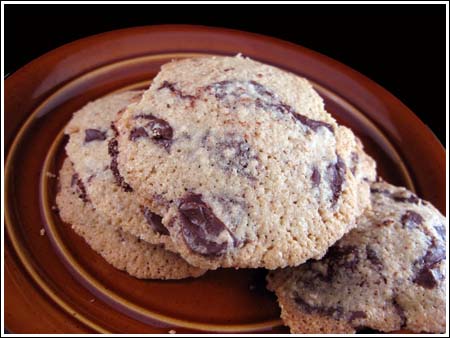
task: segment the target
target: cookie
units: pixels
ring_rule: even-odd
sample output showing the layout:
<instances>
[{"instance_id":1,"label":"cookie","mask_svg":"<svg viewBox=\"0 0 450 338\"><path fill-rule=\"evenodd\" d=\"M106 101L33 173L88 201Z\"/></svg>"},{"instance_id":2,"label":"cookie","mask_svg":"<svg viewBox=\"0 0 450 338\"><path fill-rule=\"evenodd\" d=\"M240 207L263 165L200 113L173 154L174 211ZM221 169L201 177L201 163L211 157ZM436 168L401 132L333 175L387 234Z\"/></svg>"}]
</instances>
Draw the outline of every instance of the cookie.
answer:
<instances>
[{"instance_id":1,"label":"cookie","mask_svg":"<svg viewBox=\"0 0 450 338\"><path fill-rule=\"evenodd\" d=\"M312 260L301 266L273 271L268 276L268 288L276 292L282 312L281 316L293 333L352 333L364 327L386 332L403 329L419 332L445 332L445 283L445 243L446 239L445 218L430 204L406 189L393 186L381 181L371 185L373 209L360 217L358 221L358 226L329 249L325 257L318 261Z\"/></svg>"},{"instance_id":2,"label":"cookie","mask_svg":"<svg viewBox=\"0 0 450 338\"><path fill-rule=\"evenodd\" d=\"M88 104L76 113L66 127L64 132L70 137L66 147L66 152L72 162L77 173L85 188L90 201L96 210L104 217L108 224L122 229L139 238L152 244L164 244L167 249L171 249L173 245L168 232L161 222L161 217L153 213L146 207L138 202L136 195L131 187L124 179L117 167L117 148L116 131L112 123L123 111L129 105L139 100L142 93L141 91L130 91L122 93L115 94L102 98Z\"/></svg>"},{"instance_id":3,"label":"cookie","mask_svg":"<svg viewBox=\"0 0 450 338\"><path fill-rule=\"evenodd\" d=\"M176 254L165 250L161 245L151 245L124 231L117 229L106 223L104 218L94 209L86 194L86 190L78 175L74 170L70 161L66 158L59 175L59 181L60 187L56 200L59 209L59 213L63 221L71 224L74 231L86 240L92 249L97 252L110 264L116 268L125 271L132 276L139 278L158 279L178 279L201 276L205 271L190 265Z\"/></svg>"},{"instance_id":4,"label":"cookie","mask_svg":"<svg viewBox=\"0 0 450 338\"><path fill-rule=\"evenodd\" d=\"M126 110L116 124L119 135L118 160L120 172L152 212L163 216L163 222L182 257L195 266L212 269L224 267L254 268L259 267L274 268L297 265L309 259L322 257L330 246L353 227L356 219L368 205L368 182L358 180L352 172L357 151L357 140L349 129L341 126L325 111L323 101L306 80L271 66L238 56L188 59L166 64L138 103ZM366 196L361 196L360 191L366 191ZM364 183L367 189L359 189Z\"/></svg>"}]
</instances>

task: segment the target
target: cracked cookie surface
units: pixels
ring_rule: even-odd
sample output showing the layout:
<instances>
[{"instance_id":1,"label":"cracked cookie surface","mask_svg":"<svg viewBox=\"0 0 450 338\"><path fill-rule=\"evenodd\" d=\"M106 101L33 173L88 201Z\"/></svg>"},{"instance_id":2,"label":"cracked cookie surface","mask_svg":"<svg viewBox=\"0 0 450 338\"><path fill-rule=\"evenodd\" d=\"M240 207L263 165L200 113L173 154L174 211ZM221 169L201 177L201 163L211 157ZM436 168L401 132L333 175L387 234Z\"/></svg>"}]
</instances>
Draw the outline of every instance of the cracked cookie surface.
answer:
<instances>
[{"instance_id":1,"label":"cracked cookie surface","mask_svg":"<svg viewBox=\"0 0 450 338\"><path fill-rule=\"evenodd\" d=\"M446 220L433 206L406 189L393 186L381 181L371 184L371 197L373 208L358 219L358 227L345 236L329 249L325 257L318 261L312 260L299 267L283 269L271 272L268 277L268 288L276 292L282 312L282 317L293 333L321 333L354 332L360 328L369 328L387 332L406 328L415 332L445 332L445 264Z\"/></svg>"},{"instance_id":2,"label":"cracked cookie surface","mask_svg":"<svg viewBox=\"0 0 450 338\"><path fill-rule=\"evenodd\" d=\"M86 240L91 248L98 253L110 264L116 268L125 271L136 278L161 279L177 279L201 276L206 271L190 265L176 254L165 250L162 245L152 245L122 230L113 227L105 221L104 217L96 211L90 201L84 198L81 188L82 184L69 159L66 159L59 174L59 190L56 200L62 220L70 224L75 232Z\"/></svg>"},{"instance_id":3,"label":"cracked cookie surface","mask_svg":"<svg viewBox=\"0 0 450 338\"><path fill-rule=\"evenodd\" d=\"M308 259L321 257L332 244L352 228L355 220L369 204L368 183L355 173L354 167L361 160L356 154L360 145L351 131L341 126L325 111L323 101L306 80L276 68L238 56L232 57L201 58L177 61L165 65L139 103L126 110L116 124L118 132L118 166L123 176L151 211L163 217L163 222L181 255L193 265L213 269L220 267L265 267L270 269L301 264ZM375 178L375 165L371 161L365 176Z\"/></svg>"}]
</instances>

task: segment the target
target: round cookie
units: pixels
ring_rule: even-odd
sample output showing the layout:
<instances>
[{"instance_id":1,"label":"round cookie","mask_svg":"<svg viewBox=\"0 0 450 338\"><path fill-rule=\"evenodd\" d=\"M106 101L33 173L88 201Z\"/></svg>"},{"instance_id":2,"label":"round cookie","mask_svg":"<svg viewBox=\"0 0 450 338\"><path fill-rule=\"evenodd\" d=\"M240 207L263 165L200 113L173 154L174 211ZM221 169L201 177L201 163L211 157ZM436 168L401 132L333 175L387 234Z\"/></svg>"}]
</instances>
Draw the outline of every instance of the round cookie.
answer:
<instances>
[{"instance_id":1,"label":"round cookie","mask_svg":"<svg viewBox=\"0 0 450 338\"><path fill-rule=\"evenodd\" d=\"M75 113L73 117L66 127L64 132L70 137L66 148L67 154L85 187L90 200L96 210L104 217L106 222L115 227L119 227L133 235L152 244L164 244L167 249L174 251L172 242L166 229L161 222L161 217L153 213L146 207L138 203L136 195L131 187L123 178L117 167L117 147L116 132L112 123L123 111L129 104L133 104L140 99L143 91L128 91L122 93L110 95L90 103Z\"/></svg>"},{"instance_id":2,"label":"round cookie","mask_svg":"<svg viewBox=\"0 0 450 338\"><path fill-rule=\"evenodd\" d=\"M89 200L83 185L69 160L66 158L59 175L60 188L56 200L62 220L71 224L75 232L84 238L94 251L98 252L107 262L116 268L125 271L136 278L161 279L179 279L191 277L197 277L204 274L205 270L193 267L176 254L165 250L162 245L151 245L119 229L114 229L111 225L107 224L102 216L96 212Z\"/></svg>"},{"instance_id":3,"label":"round cookie","mask_svg":"<svg viewBox=\"0 0 450 338\"><path fill-rule=\"evenodd\" d=\"M446 298L445 263L446 219L429 203L422 200L406 189L393 186L381 181L371 184L373 209L360 217L358 221L358 227L346 235L331 248L322 260L309 262L296 268L288 268L270 272L268 276L268 288L276 293L282 312L281 316L293 333L351 333L361 328L369 328L387 332L403 329L419 332L445 332L445 302Z\"/></svg>"},{"instance_id":4,"label":"round cookie","mask_svg":"<svg viewBox=\"0 0 450 338\"><path fill-rule=\"evenodd\" d=\"M126 180L154 213L161 215L180 254L193 265L211 269L219 267L265 267L270 269L297 265L311 258L320 258L333 243L354 227L355 218L366 208L369 200L367 182L358 180L352 172L358 141L349 129L341 126L325 111L323 101L306 80L276 68L238 56L188 59L165 64L139 103L126 110L116 124L119 135L119 169Z\"/></svg>"}]
</instances>

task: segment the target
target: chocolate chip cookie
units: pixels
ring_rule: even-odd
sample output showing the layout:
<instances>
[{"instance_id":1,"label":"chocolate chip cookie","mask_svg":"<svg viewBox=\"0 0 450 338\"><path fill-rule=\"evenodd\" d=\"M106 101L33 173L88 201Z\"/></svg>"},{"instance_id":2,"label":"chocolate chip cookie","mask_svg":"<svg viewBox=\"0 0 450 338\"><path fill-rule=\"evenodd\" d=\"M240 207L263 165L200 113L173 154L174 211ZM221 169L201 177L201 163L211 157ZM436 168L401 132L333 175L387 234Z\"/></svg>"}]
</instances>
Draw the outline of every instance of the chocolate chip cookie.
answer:
<instances>
[{"instance_id":1,"label":"chocolate chip cookie","mask_svg":"<svg viewBox=\"0 0 450 338\"><path fill-rule=\"evenodd\" d=\"M137 91L126 92L107 96L90 103L75 113L73 117L66 127L65 132L70 137L66 148L67 155L72 162L79 179L83 183L85 199L89 199L96 210L105 218L105 222L117 228L118 227L143 240L153 244L164 244L168 250L172 248L173 244L168 235L168 230L161 224L161 217L153 213L145 206L139 203L135 193L131 187L124 179L118 168L117 162L118 148L116 137L117 133L113 123L128 105L138 102L143 92Z\"/></svg>"},{"instance_id":2,"label":"chocolate chip cookie","mask_svg":"<svg viewBox=\"0 0 450 338\"><path fill-rule=\"evenodd\" d=\"M165 279L178 279L190 277L196 277L202 275L205 271L190 265L176 254L165 250L161 245L151 245L124 231L113 227L105 222L105 218L96 211L91 203L78 173L74 171L70 160L66 159L60 172L59 179L60 188L56 200L61 218L66 222L71 224L74 231L84 238L91 248L103 256L105 260L116 268L125 271L129 274L138 278Z\"/></svg>"},{"instance_id":3,"label":"chocolate chip cookie","mask_svg":"<svg viewBox=\"0 0 450 338\"><path fill-rule=\"evenodd\" d=\"M116 124L118 135L118 167L125 180L153 213L163 216L163 222L181 255L193 265L211 269L219 267L265 267L270 269L297 265L311 258L320 258L333 243L354 227L355 220L369 204L368 183L358 178L352 169L358 161L358 143L350 129L338 125L325 109L323 101L307 80L268 65L239 56L199 58L176 61L165 65L139 103L126 110ZM367 176L375 176L375 169L371 168Z\"/></svg>"},{"instance_id":4,"label":"chocolate chip cookie","mask_svg":"<svg viewBox=\"0 0 450 338\"><path fill-rule=\"evenodd\" d=\"M393 186L380 180L371 186L373 210L367 212L359 218L357 227L331 247L324 258L318 261L312 260L296 268L289 268L271 272L268 277L268 287L277 294L284 322L290 327L292 333L351 333L363 328L369 328L387 332L406 328L415 332L445 332L445 301L446 297L445 266L446 253L445 248L446 235L445 218L430 204L406 189Z\"/></svg>"}]
</instances>

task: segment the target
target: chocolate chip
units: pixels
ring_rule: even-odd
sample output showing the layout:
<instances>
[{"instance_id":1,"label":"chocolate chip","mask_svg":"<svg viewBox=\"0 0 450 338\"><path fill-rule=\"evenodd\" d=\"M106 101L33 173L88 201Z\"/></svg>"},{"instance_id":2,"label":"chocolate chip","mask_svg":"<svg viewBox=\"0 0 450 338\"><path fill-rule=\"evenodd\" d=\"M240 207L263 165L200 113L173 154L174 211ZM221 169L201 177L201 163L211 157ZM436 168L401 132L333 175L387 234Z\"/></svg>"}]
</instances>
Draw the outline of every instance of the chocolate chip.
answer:
<instances>
[{"instance_id":1,"label":"chocolate chip","mask_svg":"<svg viewBox=\"0 0 450 338\"><path fill-rule=\"evenodd\" d=\"M383 264L380 259L375 250L369 245L367 245L366 248L366 256L369 261L375 266L376 266L377 270L379 270L383 268Z\"/></svg>"},{"instance_id":2,"label":"chocolate chip","mask_svg":"<svg viewBox=\"0 0 450 338\"><path fill-rule=\"evenodd\" d=\"M314 166L313 171L311 176L311 180L312 182L314 187L318 187L320 185L321 177L319 170L315 167Z\"/></svg>"},{"instance_id":3,"label":"chocolate chip","mask_svg":"<svg viewBox=\"0 0 450 338\"><path fill-rule=\"evenodd\" d=\"M254 178L249 168L250 162L257 159L257 157L247 141L243 138L239 136L229 134L222 140L218 140L215 144L206 142L206 147L215 162L222 170L231 172L235 171L236 173L253 179Z\"/></svg>"},{"instance_id":4,"label":"chocolate chip","mask_svg":"<svg viewBox=\"0 0 450 338\"><path fill-rule=\"evenodd\" d=\"M331 191L332 191L331 204L335 205L340 196L345 178L345 173L346 167L344 162L338 154L337 161L333 164L329 164L327 168L327 177Z\"/></svg>"},{"instance_id":5,"label":"chocolate chip","mask_svg":"<svg viewBox=\"0 0 450 338\"><path fill-rule=\"evenodd\" d=\"M432 242L428 248L425 256L416 262L416 269L417 271L413 279L413 282L425 288L430 289L435 288L444 277L439 270L439 263L446 258L445 248L440 241L439 243L433 239Z\"/></svg>"},{"instance_id":6,"label":"chocolate chip","mask_svg":"<svg viewBox=\"0 0 450 338\"><path fill-rule=\"evenodd\" d=\"M384 195L392 199L397 202L408 203L419 204L420 200L417 196L412 193L406 192L407 191L392 192L387 189L385 189L371 188L371 193L375 193Z\"/></svg>"},{"instance_id":7,"label":"chocolate chip","mask_svg":"<svg viewBox=\"0 0 450 338\"><path fill-rule=\"evenodd\" d=\"M342 306L331 307L319 306L311 305L304 300L300 295L296 294L294 297L294 300L298 306L302 309L302 311L308 314L317 314L319 315L332 317L334 319L338 320L342 318L343 316L343 311L344 313Z\"/></svg>"},{"instance_id":8,"label":"chocolate chip","mask_svg":"<svg viewBox=\"0 0 450 338\"><path fill-rule=\"evenodd\" d=\"M359 251L357 247L352 245L340 246L336 245L329 248L329 249L325 257L329 262L329 267L332 271L338 267L342 267L354 271L357 266L359 262Z\"/></svg>"},{"instance_id":9,"label":"chocolate chip","mask_svg":"<svg viewBox=\"0 0 450 338\"><path fill-rule=\"evenodd\" d=\"M85 132L85 138L84 142L87 143L95 140L102 141L106 139L106 133L96 129L86 129Z\"/></svg>"},{"instance_id":10,"label":"chocolate chip","mask_svg":"<svg viewBox=\"0 0 450 338\"><path fill-rule=\"evenodd\" d=\"M116 127L114 122L111 122L110 127L112 130L115 138L116 138L120 135L119 134L117 127Z\"/></svg>"},{"instance_id":11,"label":"chocolate chip","mask_svg":"<svg viewBox=\"0 0 450 338\"><path fill-rule=\"evenodd\" d=\"M154 213L148 208L144 206L140 205L140 209L144 216L147 222L154 231L160 234L165 235L169 235L169 231L167 229L162 223L162 217Z\"/></svg>"},{"instance_id":12,"label":"chocolate chip","mask_svg":"<svg viewBox=\"0 0 450 338\"><path fill-rule=\"evenodd\" d=\"M445 259L446 257L445 247L439 243L435 241L433 241L431 245L429 247L423 259L424 264L429 267L431 267Z\"/></svg>"},{"instance_id":13,"label":"chocolate chip","mask_svg":"<svg viewBox=\"0 0 450 338\"><path fill-rule=\"evenodd\" d=\"M401 222L403 226L409 229L413 229L414 228L418 225L422 224L423 220L422 216L419 214L411 210L409 210L404 213L401 218Z\"/></svg>"},{"instance_id":14,"label":"chocolate chip","mask_svg":"<svg viewBox=\"0 0 450 338\"><path fill-rule=\"evenodd\" d=\"M321 121L311 119L303 115L294 112L293 114L294 118L301 122L304 125L308 127L314 131L316 133L319 128L323 127L329 130L333 133L334 129L332 125L328 123Z\"/></svg>"},{"instance_id":15,"label":"chocolate chip","mask_svg":"<svg viewBox=\"0 0 450 338\"><path fill-rule=\"evenodd\" d=\"M182 225L182 232L186 243L193 251L206 256L216 256L224 253L228 245L227 241L219 243L215 241L223 231L230 232L222 221L218 219L208 205L202 201L202 197L198 194L189 193L180 199L178 208L180 218Z\"/></svg>"},{"instance_id":16,"label":"chocolate chip","mask_svg":"<svg viewBox=\"0 0 450 338\"><path fill-rule=\"evenodd\" d=\"M266 98L267 99L271 99L275 98L275 95L262 85L259 83L255 81L251 80L249 82L254 90L262 97Z\"/></svg>"},{"instance_id":17,"label":"chocolate chip","mask_svg":"<svg viewBox=\"0 0 450 338\"><path fill-rule=\"evenodd\" d=\"M210 92L219 100L221 100L233 105L238 104L245 104L253 103L257 108L265 110L269 112L275 112L281 114L289 114L296 120L315 132L320 128L324 127L332 132L334 132L333 126L331 124L321 121L311 119L296 112L294 108L278 99L274 93L261 84L253 80L249 81L237 81L225 80L208 85L205 89Z\"/></svg>"},{"instance_id":18,"label":"chocolate chip","mask_svg":"<svg viewBox=\"0 0 450 338\"><path fill-rule=\"evenodd\" d=\"M418 204L420 200L419 199L416 195L412 194L406 197L400 194L396 195L395 193L392 197L395 201L399 202L408 203Z\"/></svg>"},{"instance_id":19,"label":"chocolate chip","mask_svg":"<svg viewBox=\"0 0 450 338\"><path fill-rule=\"evenodd\" d=\"M76 173L72 175L71 182L71 187L75 187L75 190L78 195L79 198L85 203L89 202L89 199L84 185L81 179L77 173Z\"/></svg>"},{"instance_id":20,"label":"chocolate chip","mask_svg":"<svg viewBox=\"0 0 450 338\"><path fill-rule=\"evenodd\" d=\"M193 95L184 94L181 90L176 87L176 83L168 82L169 81L164 81L160 87L157 90L167 89L171 91L173 94L182 99L188 99L192 101L191 104L196 98L197 100L197 97Z\"/></svg>"},{"instance_id":21,"label":"chocolate chip","mask_svg":"<svg viewBox=\"0 0 450 338\"><path fill-rule=\"evenodd\" d=\"M141 137L148 137L148 135L144 128L143 127L139 127L137 128L133 128L130 133L129 138L131 141L135 141L137 139Z\"/></svg>"},{"instance_id":22,"label":"chocolate chip","mask_svg":"<svg viewBox=\"0 0 450 338\"><path fill-rule=\"evenodd\" d=\"M172 128L169 123L162 119L156 118L150 121L145 127L151 130L152 134L151 138L156 142L162 145L164 148L169 149L172 143L173 132Z\"/></svg>"},{"instance_id":23,"label":"chocolate chip","mask_svg":"<svg viewBox=\"0 0 450 338\"><path fill-rule=\"evenodd\" d=\"M223 81L218 82L208 85L205 89L208 91L212 91L217 100L222 100L226 98L228 95L232 95L236 97L237 97L237 95L232 93L230 90L231 85L233 82L229 80L225 80Z\"/></svg>"},{"instance_id":24,"label":"chocolate chip","mask_svg":"<svg viewBox=\"0 0 450 338\"><path fill-rule=\"evenodd\" d=\"M125 181L123 177L119 172L117 158L119 153L118 148L118 141L114 138L112 138L108 143L108 152L111 158L110 167L111 170L113 174L116 185L117 185L122 188L125 192L132 192L133 190L130 185L126 182Z\"/></svg>"},{"instance_id":25,"label":"chocolate chip","mask_svg":"<svg viewBox=\"0 0 450 338\"><path fill-rule=\"evenodd\" d=\"M415 278L414 277L413 282L427 289L431 289L435 288L443 277L440 271L425 267L423 268L417 272Z\"/></svg>"},{"instance_id":26,"label":"chocolate chip","mask_svg":"<svg viewBox=\"0 0 450 338\"><path fill-rule=\"evenodd\" d=\"M141 114L135 116L134 119L145 119L150 121L143 127L133 128L129 135L129 139L133 141L141 137L150 137L154 142L159 144L163 146L169 152L172 142L173 134L173 130L169 123L162 119L156 117L150 114Z\"/></svg>"},{"instance_id":27,"label":"chocolate chip","mask_svg":"<svg viewBox=\"0 0 450 338\"><path fill-rule=\"evenodd\" d=\"M400 319L400 327L402 328L406 326L407 318L404 311L403 307L398 303L397 296L394 296L392 303L396 312Z\"/></svg>"},{"instance_id":28,"label":"chocolate chip","mask_svg":"<svg viewBox=\"0 0 450 338\"><path fill-rule=\"evenodd\" d=\"M391 192L389 190L385 189L371 188L370 190L372 194L381 194L389 197L391 196Z\"/></svg>"}]
</instances>

